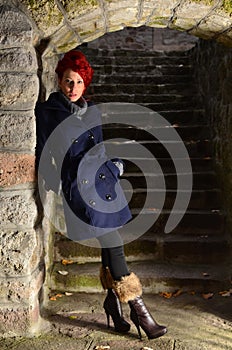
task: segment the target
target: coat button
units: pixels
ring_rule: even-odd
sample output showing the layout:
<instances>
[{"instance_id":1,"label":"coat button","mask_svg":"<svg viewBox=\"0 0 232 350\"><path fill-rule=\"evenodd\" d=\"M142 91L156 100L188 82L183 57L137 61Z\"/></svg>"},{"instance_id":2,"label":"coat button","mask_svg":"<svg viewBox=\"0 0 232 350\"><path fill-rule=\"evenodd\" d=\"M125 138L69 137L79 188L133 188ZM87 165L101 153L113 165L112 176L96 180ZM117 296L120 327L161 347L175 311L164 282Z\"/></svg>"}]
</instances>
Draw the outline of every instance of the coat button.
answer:
<instances>
[{"instance_id":1,"label":"coat button","mask_svg":"<svg viewBox=\"0 0 232 350\"><path fill-rule=\"evenodd\" d=\"M100 179L104 180L106 178L105 174L101 173L100 172L99 177Z\"/></svg>"},{"instance_id":2,"label":"coat button","mask_svg":"<svg viewBox=\"0 0 232 350\"><path fill-rule=\"evenodd\" d=\"M84 179L80 182L83 184L88 184L89 182L89 180L88 179Z\"/></svg>"},{"instance_id":3,"label":"coat button","mask_svg":"<svg viewBox=\"0 0 232 350\"><path fill-rule=\"evenodd\" d=\"M96 204L97 203L93 200L90 200L89 203L91 206L95 206Z\"/></svg>"},{"instance_id":4,"label":"coat button","mask_svg":"<svg viewBox=\"0 0 232 350\"><path fill-rule=\"evenodd\" d=\"M105 198L110 201L112 198L110 194L107 194L106 193Z\"/></svg>"},{"instance_id":5,"label":"coat button","mask_svg":"<svg viewBox=\"0 0 232 350\"><path fill-rule=\"evenodd\" d=\"M88 136L90 140L93 140L94 139L94 135L93 134L89 134L89 136Z\"/></svg>"},{"instance_id":6,"label":"coat button","mask_svg":"<svg viewBox=\"0 0 232 350\"><path fill-rule=\"evenodd\" d=\"M73 144L74 143L78 143L78 139L72 139Z\"/></svg>"}]
</instances>

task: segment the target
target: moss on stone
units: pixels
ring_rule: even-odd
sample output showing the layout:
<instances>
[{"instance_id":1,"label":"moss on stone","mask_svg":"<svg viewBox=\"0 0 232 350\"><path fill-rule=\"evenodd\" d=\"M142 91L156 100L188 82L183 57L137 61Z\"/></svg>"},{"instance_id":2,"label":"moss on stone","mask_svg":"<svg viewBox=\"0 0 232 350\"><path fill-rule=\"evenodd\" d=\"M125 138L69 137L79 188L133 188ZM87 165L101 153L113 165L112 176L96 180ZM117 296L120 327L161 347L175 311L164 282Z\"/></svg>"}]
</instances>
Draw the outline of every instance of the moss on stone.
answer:
<instances>
[{"instance_id":1,"label":"moss on stone","mask_svg":"<svg viewBox=\"0 0 232 350\"><path fill-rule=\"evenodd\" d=\"M31 13L33 19L40 29L45 31L50 28L55 26L55 27L61 23L63 19L63 15L62 14L57 7L55 1L53 0L42 0L38 1L34 0L21 0L21 1L28 9Z\"/></svg>"},{"instance_id":2,"label":"moss on stone","mask_svg":"<svg viewBox=\"0 0 232 350\"><path fill-rule=\"evenodd\" d=\"M227 12L228 12L231 17L232 13L232 0L224 0L223 3L223 9Z\"/></svg>"}]
</instances>

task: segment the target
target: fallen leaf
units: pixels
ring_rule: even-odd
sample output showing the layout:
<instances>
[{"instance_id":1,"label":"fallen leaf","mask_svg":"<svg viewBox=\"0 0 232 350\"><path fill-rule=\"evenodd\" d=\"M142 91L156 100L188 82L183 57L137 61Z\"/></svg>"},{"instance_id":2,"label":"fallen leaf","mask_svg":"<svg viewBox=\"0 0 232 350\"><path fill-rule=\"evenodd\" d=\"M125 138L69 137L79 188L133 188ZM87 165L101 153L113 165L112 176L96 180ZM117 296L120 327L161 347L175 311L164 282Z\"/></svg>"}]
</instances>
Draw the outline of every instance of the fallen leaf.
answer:
<instances>
[{"instance_id":1,"label":"fallen leaf","mask_svg":"<svg viewBox=\"0 0 232 350\"><path fill-rule=\"evenodd\" d=\"M71 260L64 259L61 261L63 265L67 265L75 263Z\"/></svg>"},{"instance_id":2,"label":"fallen leaf","mask_svg":"<svg viewBox=\"0 0 232 350\"><path fill-rule=\"evenodd\" d=\"M189 291L188 294L191 295L195 295L197 293L194 291Z\"/></svg>"},{"instance_id":3,"label":"fallen leaf","mask_svg":"<svg viewBox=\"0 0 232 350\"><path fill-rule=\"evenodd\" d=\"M73 320L77 319L77 316L73 315L70 315L69 318L71 320Z\"/></svg>"},{"instance_id":4,"label":"fallen leaf","mask_svg":"<svg viewBox=\"0 0 232 350\"><path fill-rule=\"evenodd\" d=\"M177 297L182 294L182 290L177 290L177 291L173 293L173 297Z\"/></svg>"},{"instance_id":5,"label":"fallen leaf","mask_svg":"<svg viewBox=\"0 0 232 350\"><path fill-rule=\"evenodd\" d=\"M224 297L230 297L231 295L231 290L227 291L223 291L219 292L219 296L220 295Z\"/></svg>"},{"instance_id":6,"label":"fallen leaf","mask_svg":"<svg viewBox=\"0 0 232 350\"><path fill-rule=\"evenodd\" d=\"M106 350L110 349L110 346L109 345L105 346L99 345L101 346L97 346L93 349L98 350Z\"/></svg>"},{"instance_id":7,"label":"fallen leaf","mask_svg":"<svg viewBox=\"0 0 232 350\"><path fill-rule=\"evenodd\" d=\"M172 297L172 293L170 292L162 292L158 294L163 297L168 299Z\"/></svg>"},{"instance_id":8,"label":"fallen leaf","mask_svg":"<svg viewBox=\"0 0 232 350\"><path fill-rule=\"evenodd\" d=\"M65 295L68 296L72 296L73 294L74 293L66 292L65 291Z\"/></svg>"},{"instance_id":9,"label":"fallen leaf","mask_svg":"<svg viewBox=\"0 0 232 350\"><path fill-rule=\"evenodd\" d=\"M55 301L56 301L58 297L59 298L63 297L63 294L57 294L48 298L50 299L48 300Z\"/></svg>"},{"instance_id":10,"label":"fallen leaf","mask_svg":"<svg viewBox=\"0 0 232 350\"><path fill-rule=\"evenodd\" d=\"M148 347L145 347L141 348L141 350L153 350L153 348Z\"/></svg>"},{"instance_id":11,"label":"fallen leaf","mask_svg":"<svg viewBox=\"0 0 232 350\"><path fill-rule=\"evenodd\" d=\"M62 270L58 271L58 273L65 276L66 275L68 275L68 271L60 271Z\"/></svg>"},{"instance_id":12,"label":"fallen leaf","mask_svg":"<svg viewBox=\"0 0 232 350\"><path fill-rule=\"evenodd\" d=\"M212 298L214 294L212 293L203 293L202 296L205 300L211 299Z\"/></svg>"},{"instance_id":13,"label":"fallen leaf","mask_svg":"<svg viewBox=\"0 0 232 350\"><path fill-rule=\"evenodd\" d=\"M209 273L205 272L201 274L205 277L209 277L210 276Z\"/></svg>"}]
</instances>

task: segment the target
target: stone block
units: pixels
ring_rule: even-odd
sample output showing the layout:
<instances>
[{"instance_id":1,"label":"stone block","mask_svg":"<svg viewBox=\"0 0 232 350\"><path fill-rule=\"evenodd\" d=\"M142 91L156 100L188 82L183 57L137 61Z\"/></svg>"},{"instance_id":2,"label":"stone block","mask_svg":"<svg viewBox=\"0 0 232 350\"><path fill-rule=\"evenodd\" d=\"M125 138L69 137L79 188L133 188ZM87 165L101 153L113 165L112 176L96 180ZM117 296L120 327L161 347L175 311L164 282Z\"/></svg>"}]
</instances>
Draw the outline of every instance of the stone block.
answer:
<instances>
[{"instance_id":1,"label":"stone block","mask_svg":"<svg viewBox=\"0 0 232 350\"><path fill-rule=\"evenodd\" d=\"M24 0L20 0L20 3L24 4L30 12L32 18L37 25L40 30L40 31L44 33L43 37L48 37L56 31L61 24L62 26L63 20L63 15L60 11L55 0L42 0L38 1Z\"/></svg>"},{"instance_id":2,"label":"stone block","mask_svg":"<svg viewBox=\"0 0 232 350\"><path fill-rule=\"evenodd\" d=\"M202 19L208 15L210 11L212 6L205 4L201 2L186 2L182 4L184 5L177 7L175 13L176 18L175 18L173 23L170 23L170 28L178 29L179 28L183 30L188 30L192 28L198 24Z\"/></svg>"},{"instance_id":3,"label":"stone block","mask_svg":"<svg viewBox=\"0 0 232 350\"><path fill-rule=\"evenodd\" d=\"M173 0L159 1L155 1L145 0L143 4L141 17L140 21L145 23L150 26L161 27L166 27L172 16L174 8L178 5L179 1L177 0Z\"/></svg>"},{"instance_id":4,"label":"stone block","mask_svg":"<svg viewBox=\"0 0 232 350\"><path fill-rule=\"evenodd\" d=\"M14 304L7 306L1 306L0 311L0 336L2 337L27 336L33 335L38 329L40 325L40 309L39 304L36 299L33 304L22 304L16 305L18 304Z\"/></svg>"},{"instance_id":5,"label":"stone block","mask_svg":"<svg viewBox=\"0 0 232 350\"><path fill-rule=\"evenodd\" d=\"M0 267L0 277L17 277L28 276L29 279L31 274L38 266L41 256L41 242L39 242L36 232L33 230L10 231L6 231L0 230L0 250L1 254Z\"/></svg>"},{"instance_id":6,"label":"stone block","mask_svg":"<svg viewBox=\"0 0 232 350\"><path fill-rule=\"evenodd\" d=\"M28 112L0 112L0 148L13 151L34 151L36 142L36 138L35 117L32 111ZM20 154L11 154L10 158L13 157L11 164L15 167L16 164L24 163L25 155ZM33 175L34 161L34 157L27 155L26 158L30 161L31 175ZM2 182L3 180L2 173L0 173L0 186L4 185ZM18 177L25 176L25 170L29 168L24 166L23 173ZM13 178L8 176L9 177L7 181L3 181L6 183L8 182L12 183ZM4 164L4 167L8 165L9 163L9 154L6 154L8 162ZM4 156L0 154L1 165ZM19 167L16 172L20 171Z\"/></svg>"},{"instance_id":7,"label":"stone block","mask_svg":"<svg viewBox=\"0 0 232 350\"><path fill-rule=\"evenodd\" d=\"M32 42L33 31L31 24L23 13L16 8L10 6L5 4L0 6L0 46L6 47L13 46L17 45L28 46L28 43Z\"/></svg>"},{"instance_id":8,"label":"stone block","mask_svg":"<svg viewBox=\"0 0 232 350\"><path fill-rule=\"evenodd\" d=\"M0 48L0 71L7 72L16 72L37 73L38 68L36 54L34 48L25 48L21 47L23 48L12 48L1 50Z\"/></svg>"},{"instance_id":9,"label":"stone block","mask_svg":"<svg viewBox=\"0 0 232 350\"><path fill-rule=\"evenodd\" d=\"M37 217L37 209L34 197L32 196L34 195L33 190L27 190L23 190L11 191L0 191L0 215L1 229L16 229L20 227L25 227L30 228L34 226L36 215Z\"/></svg>"},{"instance_id":10,"label":"stone block","mask_svg":"<svg viewBox=\"0 0 232 350\"><path fill-rule=\"evenodd\" d=\"M30 304L34 302L35 297L37 297L42 287L44 278L44 274L43 270L38 268L34 273L30 276L19 278L11 278L7 280L5 278L1 279L0 277L0 296L1 304L5 304L10 303L14 304L19 305L20 302L25 304L30 303Z\"/></svg>"},{"instance_id":11,"label":"stone block","mask_svg":"<svg viewBox=\"0 0 232 350\"><path fill-rule=\"evenodd\" d=\"M95 12L96 9L99 8L99 2L96 0L90 0L92 1L86 0L61 0L61 2L63 6L65 11L66 11L66 15L69 21L71 21L76 18L79 17L83 16L83 15Z\"/></svg>"},{"instance_id":12,"label":"stone block","mask_svg":"<svg viewBox=\"0 0 232 350\"><path fill-rule=\"evenodd\" d=\"M97 37L104 34L105 32L105 23L103 18L100 13L96 13L96 11L95 10L93 14L92 11L89 15L85 15L85 21L82 20L84 19L78 19L78 21L73 21L73 26L83 41L86 41L87 38L93 40Z\"/></svg>"},{"instance_id":13,"label":"stone block","mask_svg":"<svg viewBox=\"0 0 232 350\"><path fill-rule=\"evenodd\" d=\"M0 153L0 162L1 166L0 171L0 189L3 187L10 187L27 184L31 183L35 181L35 156L31 154L17 154L5 152Z\"/></svg>"},{"instance_id":14,"label":"stone block","mask_svg":"<svg viewBox=\"0 0 232 350\"><path fill-rule=\"evenodd\" d=\"M34 109L34 107L38 97L39 87L39 83L37 75L29 74L23 74L25 75L14 73L0 73L0 89L1 93L0 98L0 109L5 110L25 110Z\"/></svg>"},{"instance_id":15,"label":"stone block","mask_svg":"<svg viewBox=\"0 0 232 350\"><path fill-rule=\"evenodd\" d=\"M134 5L130 7L128 5L126 1L125 0L125 7L123 6L118 6L112 7L114 6L109 6L109 9L107 9L107 21L109 25L110 31L114 31L122 29L127 26L132 26L136 24L137 24L138 19L137 18L137 7ZM121 0L120 4L124 4Z\"/></svg>"}]
</instances>

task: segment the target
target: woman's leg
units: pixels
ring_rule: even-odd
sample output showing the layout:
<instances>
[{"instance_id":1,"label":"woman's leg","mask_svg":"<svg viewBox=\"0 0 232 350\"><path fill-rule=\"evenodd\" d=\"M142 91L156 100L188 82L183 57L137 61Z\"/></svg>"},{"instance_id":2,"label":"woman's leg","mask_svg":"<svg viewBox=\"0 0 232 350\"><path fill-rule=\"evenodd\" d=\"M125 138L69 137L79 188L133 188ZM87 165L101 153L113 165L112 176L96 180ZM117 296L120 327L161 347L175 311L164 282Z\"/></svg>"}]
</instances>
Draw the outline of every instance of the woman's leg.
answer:
<instances>
[{"instance_id":1,"label":"woman's leg","mask_svg":"<svg viewBox=\"0 0 232 350\"><path fill-rule=\"evenodd\" d=\"M103 236L98 238L100 243L102 247L102 266L100 274L100 278L102 283L103 288L108 290L106 298L103 305L107 316L108 326L109 326L110 315L113 320L115 329L115 330L121 333L129 332L130 328L130 325L123 317L121 305L117 295L115 291L115 285L116 281L120 281L123 276L129 275L127 265L125 259L124 251L121 238L118 232L116 231Z\"/></svg>"},{"instance_id":2,"label":"woman's leg","mask_svg":"<svg viewBox=\"0 0 232 350\"><path fill-rule=\"evenodd\" d=\"M167 332L167 328L158 324L153 318L147 309L142 298L142 286L138 277L133 272L129 273L126 262L121 238L118 232L112 232L99 238L99 241L102 247L102 260L101 281L104 289L108 289L108 294L104 303L104 307L107 314L109 325L109 315L111 315L117 328L122 332L128 331L129 329L128 323L124 320L122 316L120 304L116 298L119 298L119 302L128 302L131 309L130 317L137 328L140 339L141 337L140 326L150 339L156 338L162 336Z\"/></svg>"},{"instance_id":3,"label":"woman's leg","mask_svg":"<svg viewBox=\"0 0 232 350\"><path fill-rule=\"evenodd\" d=\"M127 265L125 257L123 243L119 234L118 231L114 231L107 234L98 238L99 241L102 247L102 264L104 268L108 267L113 278L113 280L117 281L121 280L122 277L125 276L129 275L129 271ZM118 244L118 246L114 245Z\"/></svg>"}]
</instances>

